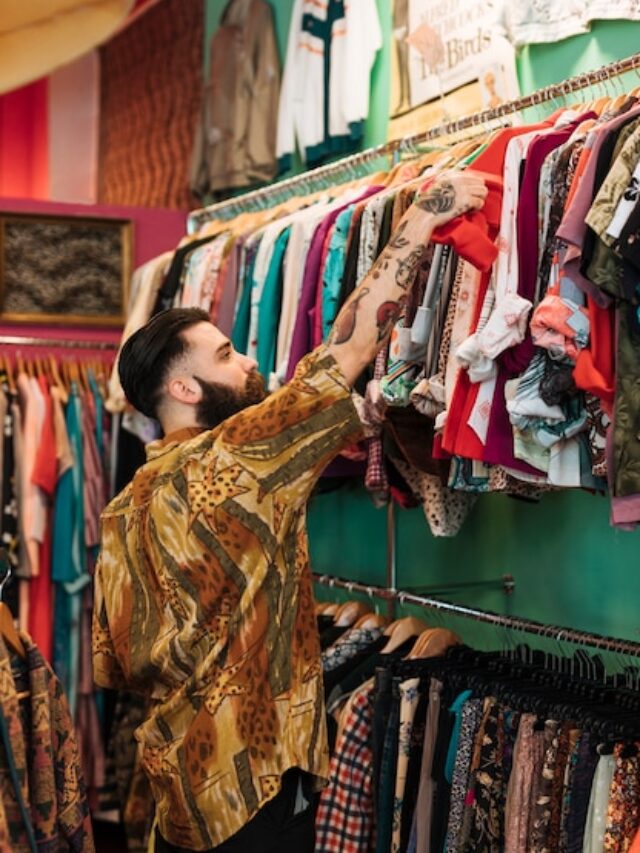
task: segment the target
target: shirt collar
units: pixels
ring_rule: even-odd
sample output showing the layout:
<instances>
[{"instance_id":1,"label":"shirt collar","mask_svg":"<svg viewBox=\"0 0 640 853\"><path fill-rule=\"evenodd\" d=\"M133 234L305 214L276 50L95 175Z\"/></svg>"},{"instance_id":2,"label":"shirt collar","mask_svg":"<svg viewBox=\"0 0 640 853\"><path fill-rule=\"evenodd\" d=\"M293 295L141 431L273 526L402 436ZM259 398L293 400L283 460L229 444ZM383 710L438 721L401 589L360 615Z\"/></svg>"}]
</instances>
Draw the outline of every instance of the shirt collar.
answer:
<instances>
[{"instance_id":1,"label":"shirt collar","mask_svg":"<svg viewBox=\"0 0 640 853\"><path fill-rule=\"evenodd\" d=\"M148 462L166 453L178 445L195 437L204 431L202 427L186 427L170 433L161 439L149 443L145 449Z\"/></svg>"}]
</instances>

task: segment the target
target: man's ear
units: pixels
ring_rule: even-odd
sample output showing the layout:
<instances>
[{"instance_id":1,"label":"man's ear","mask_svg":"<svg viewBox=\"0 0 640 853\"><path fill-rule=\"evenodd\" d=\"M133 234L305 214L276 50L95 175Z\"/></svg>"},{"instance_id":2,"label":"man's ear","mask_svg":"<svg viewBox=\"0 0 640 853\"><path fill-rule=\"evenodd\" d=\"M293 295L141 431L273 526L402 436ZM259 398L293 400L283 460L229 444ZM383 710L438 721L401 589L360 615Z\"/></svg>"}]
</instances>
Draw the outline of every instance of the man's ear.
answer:
<instances>
[{"instance_id":1,"label":"man's ear","mask_svg":"<svg viewBox=\"0 0 640 853\"><path fill-rule=\"evenodd\" d=\"M167 383L167 390L168 394L173 400L190 405L197 405L202 398L202 388L196 380L190 377L184 376L177 376L170 379Z\"/></svg>"}]
</instances>

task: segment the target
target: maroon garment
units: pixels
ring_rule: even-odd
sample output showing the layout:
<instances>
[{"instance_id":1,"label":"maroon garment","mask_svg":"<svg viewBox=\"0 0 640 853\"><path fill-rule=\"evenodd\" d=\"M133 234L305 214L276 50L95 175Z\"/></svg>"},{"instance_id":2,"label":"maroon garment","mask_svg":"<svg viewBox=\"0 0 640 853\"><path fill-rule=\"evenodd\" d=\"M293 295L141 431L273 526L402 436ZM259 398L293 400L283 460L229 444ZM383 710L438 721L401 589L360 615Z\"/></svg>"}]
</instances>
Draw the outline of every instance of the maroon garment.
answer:
<instances>
[{"instance_id":1,"label":"maroon garment","mask_svg":"<svg viewBox=\"0 0 640 853\"><path fill-rule=\"evenodd\" d=\"M520 193L517 217L517 225L519 256L519 295L533 302L535 297L538 263L539 222L538 217L538 193L541 169L547 156L570 138L578 122L574 122L568 126L542 134L531 142L527 152L525 168ZM483 458L485 462L509 467L527 473L537 474L542 472L515 458L513 451L513 434L508 412L505 405L505 385L507 380L522 373L528 367L535 350L528 327L524 340L519 344L505 351L498 361L498 373Z\"/></svg>"},{"instance_id":2,"label":"maroon garment","mask_svg":"<svg viewBox=\"0 0 640 853\"><path fill-rule=\"evenodd\" d=\"M312 350L315 305L316 305L317 288L322 286L321 270L324 244L328 233L340 213L353 204L364 200L384 189L378 186L368 187L359 196L332 210L321 222L314 233L306 259L304 275L297 311L286 376L286 382L292 380L298 361Z\"/></svg>"}]
</instances>

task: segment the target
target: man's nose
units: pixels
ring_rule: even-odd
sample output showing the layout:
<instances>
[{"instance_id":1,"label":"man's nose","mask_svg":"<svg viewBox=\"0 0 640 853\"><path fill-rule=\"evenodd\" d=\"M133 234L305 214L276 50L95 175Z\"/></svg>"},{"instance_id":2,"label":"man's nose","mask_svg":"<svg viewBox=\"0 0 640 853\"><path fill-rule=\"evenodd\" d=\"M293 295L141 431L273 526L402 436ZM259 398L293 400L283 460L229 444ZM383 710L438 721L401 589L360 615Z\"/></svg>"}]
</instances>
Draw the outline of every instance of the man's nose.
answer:
<instances>
[{"instance_id":1,"label":"man's nose","mask_svg":"<svg viewBox=\"0 0 640 853\"><path fill-rule=\"evenodd\" d=\"M254 358L247 356L243 356L244 361L243 366L245 372L249 373L258 368L258 362Z\"/></svg>"}]
</instances>

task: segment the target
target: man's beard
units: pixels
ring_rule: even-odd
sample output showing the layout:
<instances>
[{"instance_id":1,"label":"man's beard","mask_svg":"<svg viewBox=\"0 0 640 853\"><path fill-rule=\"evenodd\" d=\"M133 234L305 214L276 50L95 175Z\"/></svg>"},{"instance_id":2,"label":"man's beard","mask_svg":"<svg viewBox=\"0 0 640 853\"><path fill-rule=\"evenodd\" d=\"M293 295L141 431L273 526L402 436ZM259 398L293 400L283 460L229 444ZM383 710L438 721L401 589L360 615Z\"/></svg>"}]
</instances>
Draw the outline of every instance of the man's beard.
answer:
<instances>
[{"instance_id":1,"label":"man's beard","mask_svg":"<svg viewBox=\"0 0 640 853\"><path fill-rule=\"evenodd\" d=\"M219 383L206 381L196 376L194 377L202 389L202 397L196 408L196 415L199 426L208 429L212 429L225 420L250 406L262 401L266 395L263 377L255 370L248 374L244 390L240 391Z\"/></svg>"}]
</instances>

